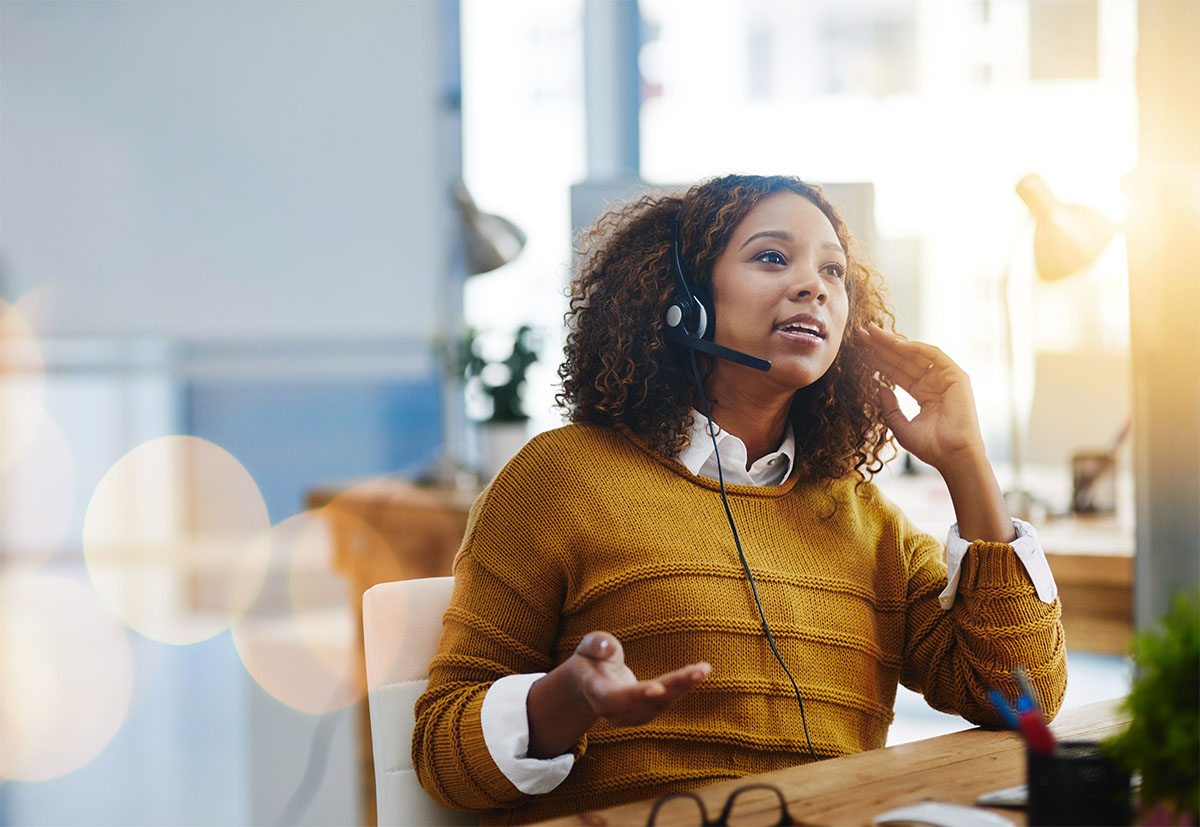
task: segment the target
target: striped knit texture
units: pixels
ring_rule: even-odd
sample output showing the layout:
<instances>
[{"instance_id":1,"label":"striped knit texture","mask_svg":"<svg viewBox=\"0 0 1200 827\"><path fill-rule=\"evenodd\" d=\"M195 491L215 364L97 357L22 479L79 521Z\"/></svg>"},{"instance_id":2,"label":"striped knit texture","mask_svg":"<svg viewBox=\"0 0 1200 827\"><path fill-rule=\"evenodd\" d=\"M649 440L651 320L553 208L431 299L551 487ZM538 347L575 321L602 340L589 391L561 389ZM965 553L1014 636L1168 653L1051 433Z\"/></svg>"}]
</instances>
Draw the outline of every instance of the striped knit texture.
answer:
<instances>
[{"instance_id":1,"label":"striped knit texture","mask_svg":"<svg viewBox=\"0 0 1200 827\"><path fill-rule=\"evenodd\" d=\"M482 823L522 823L645 798L810 761L794 691L769 649L722 507L718 485L649 450L628 433L590 425L571 425L534 437L477 500L454 568L455 586L427 691L417 704L412 756L424 788L444 806L484 811ZM947 613L936 602L947 581L942 544L914 528L871 484L801 482L794 476L778 487L728 486L728 497L774 638L800 689L814 749L823 758L884 746L898 681L923 694L932 706L984 725L1002 725L986 700L989 685L1015 692L1009 671L1026 666L1050 716L1056 712L1067 684L1059 605L1041 603L1010 545L976 542L966 556L956 602ZM643 679L704 659L714 667L709 679L658 718L640 727L616 727L601 719L577 748L579 756L568 778L554 792L524 796L504 777L489 756L480 727L480 706L490 683L505 675L549 670L569 657L584 634L606 629L622 640L628 666Z\"/></svg>"}]
</instances>

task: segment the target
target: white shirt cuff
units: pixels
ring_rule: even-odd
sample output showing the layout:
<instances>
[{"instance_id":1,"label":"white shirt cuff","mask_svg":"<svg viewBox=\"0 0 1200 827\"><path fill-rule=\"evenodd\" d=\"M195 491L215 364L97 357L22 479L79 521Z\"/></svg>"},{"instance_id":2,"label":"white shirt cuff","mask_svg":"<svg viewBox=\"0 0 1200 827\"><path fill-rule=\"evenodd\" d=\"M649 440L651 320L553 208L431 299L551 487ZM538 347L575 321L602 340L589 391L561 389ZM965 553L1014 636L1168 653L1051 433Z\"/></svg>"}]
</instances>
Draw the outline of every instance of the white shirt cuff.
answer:
<instances>
[{"instance_id":1,"label":"white shirt cuff","mask_svg":"<svg viewBox=\"0 0 1200 827\"><path fill-rule=\"evenodd\" d=\"M576 757L570 753L547 759L528 758L529 731L526 704L529 688L546 673L531 673L507 676L496 681L485 694L481 709L481 725L485 743L493 760L501 771L523 794L545 794L556 788L569 775Z\"/></svg>"},{"instance_id":2,"label":"white shirt cuff","mask_svg":"<svg viewBox=\"0 0 1200 827\"><path fill-rule=\"evenodd\" d=\"M1051 603L1056 599L1058 592L1057 587L1034 527L1026 521L1012 518L1017 537L1010 545L1030 577L1038 597L1042 602ZM943 610L949 610L956 594L961 574L961 565L970 544L960 537L957 522L950 527L946 544L948 577L948 584L939 597L939 604Z\"/></svg>"}]
</instances>

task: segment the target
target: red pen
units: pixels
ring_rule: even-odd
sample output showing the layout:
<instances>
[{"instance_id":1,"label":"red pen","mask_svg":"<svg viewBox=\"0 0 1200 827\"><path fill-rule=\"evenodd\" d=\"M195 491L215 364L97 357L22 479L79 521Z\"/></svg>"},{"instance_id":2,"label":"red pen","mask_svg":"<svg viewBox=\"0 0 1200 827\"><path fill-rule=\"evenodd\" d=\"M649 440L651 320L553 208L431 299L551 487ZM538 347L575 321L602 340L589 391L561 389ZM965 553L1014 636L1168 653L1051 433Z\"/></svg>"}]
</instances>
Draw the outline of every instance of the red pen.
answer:
<instances>
[{"instance_id":1,"label":"red pen","mask_svg":"<svg viewBox=\"0 0 1200 827\"><path fill-rule=\"evenodd\" d=\"M1019 729L1030 749L1040 754L1052 755L1056 748L1056 741L1041 713L1033 708L1019 713L1018 718Z\"/></svg>"}]
</instances>

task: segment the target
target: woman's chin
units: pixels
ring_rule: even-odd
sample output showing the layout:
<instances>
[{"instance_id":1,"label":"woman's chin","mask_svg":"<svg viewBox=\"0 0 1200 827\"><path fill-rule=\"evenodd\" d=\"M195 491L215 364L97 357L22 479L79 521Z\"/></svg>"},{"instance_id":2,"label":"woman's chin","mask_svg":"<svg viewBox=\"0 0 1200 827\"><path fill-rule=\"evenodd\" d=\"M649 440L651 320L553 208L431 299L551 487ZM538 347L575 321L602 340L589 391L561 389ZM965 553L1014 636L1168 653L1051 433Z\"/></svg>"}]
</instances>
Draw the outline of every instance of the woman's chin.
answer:
<instances>
[{"instance_id":1,"label":"woman's chin","mask_svg":"<svg viewBox=\"0 0 1200 827\"><path fill-rule=\"evenodd\" d=\"M772 365L768 375L773 382L794 392L805 388L821 379L828 371L830 364L813 364L807 360L799 360L784 357L780 359L772 360Z\"/></svg>"}]
</instances>

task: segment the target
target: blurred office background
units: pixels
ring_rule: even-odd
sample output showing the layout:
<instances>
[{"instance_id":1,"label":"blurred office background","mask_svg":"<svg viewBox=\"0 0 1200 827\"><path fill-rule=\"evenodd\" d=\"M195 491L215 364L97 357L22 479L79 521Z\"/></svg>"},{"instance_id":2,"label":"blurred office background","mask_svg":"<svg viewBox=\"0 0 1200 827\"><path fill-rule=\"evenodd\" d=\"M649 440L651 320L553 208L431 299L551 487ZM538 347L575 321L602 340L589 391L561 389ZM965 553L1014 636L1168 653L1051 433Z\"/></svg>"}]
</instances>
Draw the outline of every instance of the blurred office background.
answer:
<instances>
[{"instance_id":1,"label":"blurred office background","mask_svg":"<svg viewBox=\"0 0 1200 827\"><path fill-rule=\"evenodd\" d=\"M1197 26L1196 4L1179 0L429 0L111 2L0 2L0 291L4 353L0 414L0 824L349 824L364 821L352 657L357 619L327 526L310 509L314 489L381 476L419 481L486 480L487 400L459 363L469 331L479 352L502 361L524 325L537 354L524 383L525 436L562 424L553 400L574 234L613 198L733 171L792 174L826 185L890 281L900 331L941 346L971 373L985 436L1006 487L1029 486L1043 521L1070 510L1072 453L1105 448L1116 458L1114 530L1142 549L1146 458L1162 450L1132 412L1162 391L1136 387L1139 320L1130 232L1118 233L1080 273L1049 283L1036 274L1031 210L1014 186L1035 172L1061 201L1089 205L1120 224L1156 184L1135 171L1177 167L1200 205L1189 142L1160 138L1149 115L1172 109L1196 135L1195 113L1171 106L1198 66L1145 66L1148 38L1169 57L1172 38ZM472 228L452 196L462 181L481 212L519 227L524 247L504 265L476 275L465 245ZM1130 669L1120 654L1072 651L1072 703L1123 693ZM958 726L902 696L894 740ZM1200 309L1162 305L1158 341L1196 343L1176 316ZM1195 429L1196 353L1182 354L1184 429ZM934 492L916 510L940 536L945 505ZM1195 466L1195 433L1187 433L1178 462ZM1014 446L1035 474L1013 480Z\"/></svg>"}]
</instances>

